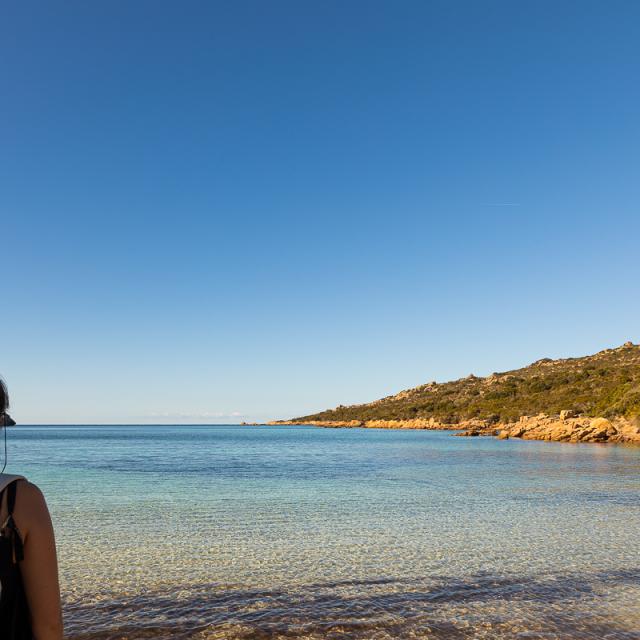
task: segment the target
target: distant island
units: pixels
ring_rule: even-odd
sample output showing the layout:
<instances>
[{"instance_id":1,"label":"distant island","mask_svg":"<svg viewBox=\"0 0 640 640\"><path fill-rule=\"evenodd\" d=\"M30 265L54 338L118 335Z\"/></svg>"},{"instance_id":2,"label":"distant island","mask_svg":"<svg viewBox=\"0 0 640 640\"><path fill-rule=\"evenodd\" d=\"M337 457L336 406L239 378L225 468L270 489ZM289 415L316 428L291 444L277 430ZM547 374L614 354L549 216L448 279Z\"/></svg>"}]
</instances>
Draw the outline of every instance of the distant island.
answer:
<instances>
[{"instance_id":1,"label":"distant island","mask_svg":"<svg viewBox=\"0 0 640 640\"><path fill-rule=\"evenodd\" d=\"M444 383L430 382L366 404L343 406L288 420L275 421L269 424L309 424L326 427L349 427L458 430L457 435L490 435L505 439L516 437L527 439L581 442L640 442L640 346L628 342L619 347L604 350L590 356L554 360L544 358L520 369L478 377L474 375Z\"/></svg>"}]
</instances>

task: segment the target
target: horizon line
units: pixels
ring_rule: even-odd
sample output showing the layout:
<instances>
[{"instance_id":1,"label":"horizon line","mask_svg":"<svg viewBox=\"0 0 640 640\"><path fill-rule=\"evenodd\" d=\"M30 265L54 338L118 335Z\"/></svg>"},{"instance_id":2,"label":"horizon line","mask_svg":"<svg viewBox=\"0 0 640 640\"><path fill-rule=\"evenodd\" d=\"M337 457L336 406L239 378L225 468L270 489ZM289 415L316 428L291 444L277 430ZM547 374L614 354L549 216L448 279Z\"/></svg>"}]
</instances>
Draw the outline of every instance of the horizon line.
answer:
<instances>
[{"instance_id":1,"label":"horizon line","mask_svg":"<svg viewBox=\"0 0 640 640\"><path fill-rule=\"evenodd\" d=\"M18 423L7 428L23 427L46 426L133 426L267 426L268 422L226 423L139 423L130 422L112 423L87 423L83 422L73 423L62 423L53 422L49 423Z\"/></svg>"}]
</instances>

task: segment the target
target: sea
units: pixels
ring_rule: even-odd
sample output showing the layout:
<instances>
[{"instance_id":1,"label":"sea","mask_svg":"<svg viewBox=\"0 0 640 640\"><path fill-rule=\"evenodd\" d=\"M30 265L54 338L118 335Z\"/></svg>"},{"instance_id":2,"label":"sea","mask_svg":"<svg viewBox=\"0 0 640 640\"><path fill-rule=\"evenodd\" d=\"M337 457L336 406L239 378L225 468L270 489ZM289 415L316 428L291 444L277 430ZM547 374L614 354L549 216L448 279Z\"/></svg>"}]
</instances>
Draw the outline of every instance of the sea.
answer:
<instances>
[{"instance_id":1,"label":"sea","mask_svg":"<svg viewBox=\"0 0 640 640\"><path fill-rule=\"evenodd\" d=\"M455 437L447 431L331 429L306 426L21 426L10 429L7 472L23 474L43 489L56 529L66 633L68 640L198 639L250 640L319 639L640 639L640 447Z\"/></svg>"}]
</instances>

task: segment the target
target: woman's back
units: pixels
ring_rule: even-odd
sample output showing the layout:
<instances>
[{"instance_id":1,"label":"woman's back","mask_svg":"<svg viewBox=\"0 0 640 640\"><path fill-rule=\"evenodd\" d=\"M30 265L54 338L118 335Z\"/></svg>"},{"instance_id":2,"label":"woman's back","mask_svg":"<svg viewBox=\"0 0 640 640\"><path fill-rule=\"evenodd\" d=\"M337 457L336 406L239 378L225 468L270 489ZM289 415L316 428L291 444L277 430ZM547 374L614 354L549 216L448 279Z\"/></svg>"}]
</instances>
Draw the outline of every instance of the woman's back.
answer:
<instances>
[{"instance_id":1,"label":"woman's back","mask_svg":"<svg viewBox=\"0 0 640 640\"><path fill-rule=\"evenodd\" d=\"M0 474L0 640L61 640L63 635L55 540L50 516L44 497L38 488L21 477L4 474L4 465ZM6 432L8 425L16 425L8 414L9 400L6 386L0 377L0 427L3 431L6 467Z\"/></svg>"},{"instance_id":2,"label":"woman's back","mask_svg":"<svg viewBox=\"0 0 640 640\"><path fill-rule=\"evenodd\" d=\"M20 564L24 558L24 550L23 539L14 519L18 483L24 484L22 477L4 474L0 474L0 629L2 629L2 638L8 640L31 640L33 636L29 608L23 582Z\"/></svg>"},{"instance_id":3,"label":"woman's back","mask_svg":"<svg viewBox=\"0 0 640 640\"><path fill-rule=\"evenodd\" d=\"M3 467L0 476L0 640L62 640L63 633L56 550L53 528L45 499L39 489L21 476L8 476ZM0 428L4 430L5 460L6 467L6 428L15 423L8 414L9 400L6 386L0 377Z\"/></svg>"}]
</instances>

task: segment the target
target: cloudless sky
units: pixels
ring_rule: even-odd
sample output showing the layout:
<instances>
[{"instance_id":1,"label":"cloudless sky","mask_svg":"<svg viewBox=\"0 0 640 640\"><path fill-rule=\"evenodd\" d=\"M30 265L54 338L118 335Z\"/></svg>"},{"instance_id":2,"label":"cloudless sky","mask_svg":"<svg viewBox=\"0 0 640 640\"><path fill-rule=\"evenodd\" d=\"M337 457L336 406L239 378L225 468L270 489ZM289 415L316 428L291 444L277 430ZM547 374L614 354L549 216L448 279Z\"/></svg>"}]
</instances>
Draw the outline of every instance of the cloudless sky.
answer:
<instances>
[{"instance_id":1,"label":"cloudless sky","mask_svg":"<svg viewBox=\"0 0 640 640\"><path fill-rule=\"evenodd\" d=\"M26 2L3 3L0 25L0 219L3 301L0 322L0 370L12 392L14 417L20 422L234 422L294 416L342 404L368 401L424 382L508 370L540 358L582 355L640 338L640 3L633 1L299 1L194 1Z\"/></svg>"}]
</instances>

